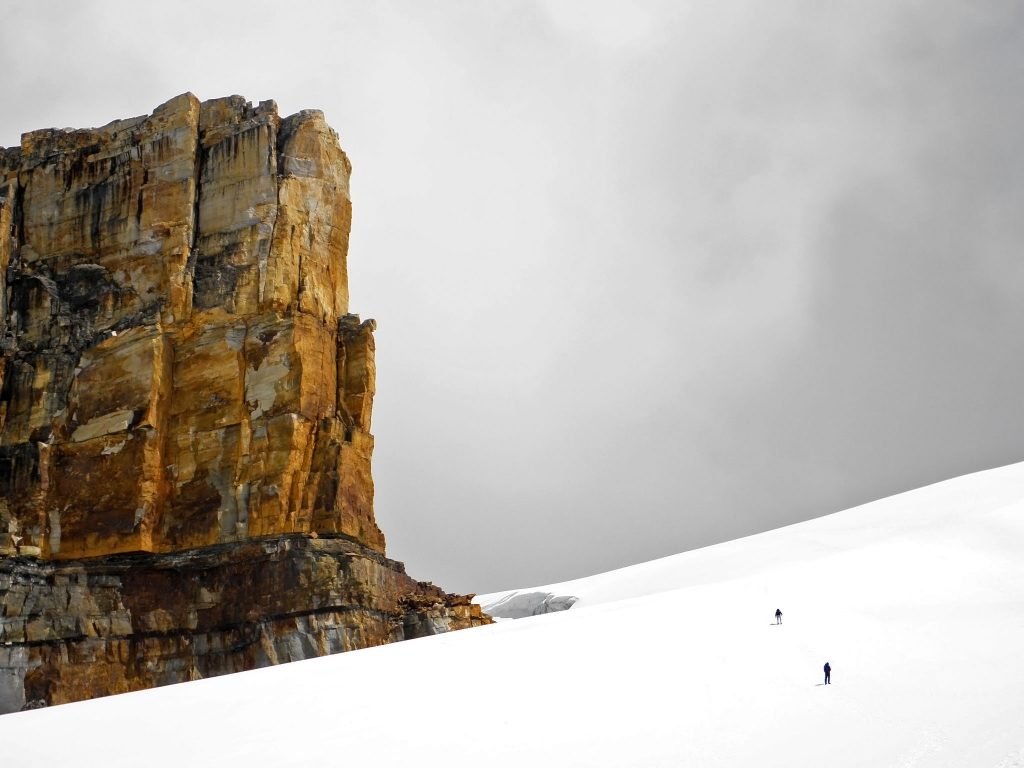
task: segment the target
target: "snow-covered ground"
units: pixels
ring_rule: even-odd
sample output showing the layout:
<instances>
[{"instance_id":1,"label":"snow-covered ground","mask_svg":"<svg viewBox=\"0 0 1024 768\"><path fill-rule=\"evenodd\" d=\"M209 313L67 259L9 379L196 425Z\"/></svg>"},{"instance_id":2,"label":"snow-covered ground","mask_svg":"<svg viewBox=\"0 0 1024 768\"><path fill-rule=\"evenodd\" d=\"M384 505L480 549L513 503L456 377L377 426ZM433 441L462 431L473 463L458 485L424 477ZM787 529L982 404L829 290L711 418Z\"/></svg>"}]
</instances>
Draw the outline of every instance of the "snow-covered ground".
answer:
<instances>
[{"instance_id":1,"label":"snow-covered ground","mask_svg":"<svg viewBox=\"0 0 1024 768\"><path fill-rule=\"evenodd\" d=\"M1024 463L949 481L805 523L585 579L523 590L580 597L572 609L466 631L231 676L0 717L4 766L252 766L409 765L566 766L939 766L982 768L1024 767ZM822 665L831 661L833 685L822 686ZM784 624L776 626L775 608L784 611Z\"/></svg>"}]
</instances>

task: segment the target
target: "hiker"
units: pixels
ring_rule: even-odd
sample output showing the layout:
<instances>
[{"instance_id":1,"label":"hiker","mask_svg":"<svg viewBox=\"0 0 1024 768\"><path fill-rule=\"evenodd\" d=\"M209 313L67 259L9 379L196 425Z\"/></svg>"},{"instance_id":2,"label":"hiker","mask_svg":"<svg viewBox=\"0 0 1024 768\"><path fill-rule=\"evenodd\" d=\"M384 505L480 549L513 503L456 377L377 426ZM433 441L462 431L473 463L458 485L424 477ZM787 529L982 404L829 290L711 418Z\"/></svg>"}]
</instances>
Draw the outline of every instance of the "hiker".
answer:
<instances>
[{"instance_id":1,"label":"hiker","mask_svg":"<svg viewBox=\"0 0 1024 768\"><path fill-rule=\"evenodd\" d=\"M781 609L776 609L775 615L776 623L777 625L782 623L782 615Z\"/></svg>"},{"instance_id":2,"label":"hiker","mask_svg":"<svg viewBox=\"0 0 1024 768\"><path fill-rule=\"evenodd\" d=\"M824 670L825 679L824 684L826 685L830 684L830 676L831 668L829 662L825 661Z\"/></svg>"}]
</instances>

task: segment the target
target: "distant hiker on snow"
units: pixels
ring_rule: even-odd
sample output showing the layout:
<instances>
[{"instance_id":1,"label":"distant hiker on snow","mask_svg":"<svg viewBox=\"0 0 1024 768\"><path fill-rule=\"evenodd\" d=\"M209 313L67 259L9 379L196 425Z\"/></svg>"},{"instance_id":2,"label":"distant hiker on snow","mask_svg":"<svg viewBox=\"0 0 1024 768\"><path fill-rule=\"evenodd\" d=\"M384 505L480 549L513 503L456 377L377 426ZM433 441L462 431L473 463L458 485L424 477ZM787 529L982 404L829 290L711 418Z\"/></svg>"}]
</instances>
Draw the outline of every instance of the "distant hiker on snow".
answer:
<instances>
[{"instance_id":1,"label":"distant hiker on snow","mask_svg":"<svg viewBox=\"0 0 1024 768\"><path fill-rule=\"evenodd\" d=\"M830 675L831 669L830 665L827 661L824 666L824 671L825 679L824 684L830 684Z\"/></svg>"},{"instance_id":2,"label":"distant hiker on snow","mask_svg":"<svg viewBox=\"0 0 1024 768\"><path fill-rule=\"evenodd\" d=\"M775 613L776 624L781 624L782 622L782 614L783 616L781 609L777 609Z\"/></svg>"}]
</instances>

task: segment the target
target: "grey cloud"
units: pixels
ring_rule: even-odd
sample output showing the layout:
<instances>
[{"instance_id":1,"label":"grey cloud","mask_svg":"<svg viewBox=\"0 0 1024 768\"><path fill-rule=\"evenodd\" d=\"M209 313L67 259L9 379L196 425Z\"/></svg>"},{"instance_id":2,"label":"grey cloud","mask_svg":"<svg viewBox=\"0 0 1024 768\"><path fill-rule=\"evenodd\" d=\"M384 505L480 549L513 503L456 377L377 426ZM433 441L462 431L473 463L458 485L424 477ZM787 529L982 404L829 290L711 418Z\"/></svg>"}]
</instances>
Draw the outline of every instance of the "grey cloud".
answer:
<instances>
[{"instance_id":1,"label":"grey cloud","mask_svg":"<svg viewBox=\"0 0 1024 768\"><path fill-rule=\"evenodd\" d=\"M835 3L733 1L714 3L237 3L155 6L121 3L23 5L1 29L0 144L15 144L21 131L52 125L88 125L146 111L179 91L276 99L284 111L324 108L353 161L354 228L349 262L354 310L378 318L379 390L375 415L378 516L393 555L446 588L480 592L566 579L803 519L948 476L1022 458L1021 225L1024 38L1018 3L892 2Z\"/></svg>"}]
</instances>

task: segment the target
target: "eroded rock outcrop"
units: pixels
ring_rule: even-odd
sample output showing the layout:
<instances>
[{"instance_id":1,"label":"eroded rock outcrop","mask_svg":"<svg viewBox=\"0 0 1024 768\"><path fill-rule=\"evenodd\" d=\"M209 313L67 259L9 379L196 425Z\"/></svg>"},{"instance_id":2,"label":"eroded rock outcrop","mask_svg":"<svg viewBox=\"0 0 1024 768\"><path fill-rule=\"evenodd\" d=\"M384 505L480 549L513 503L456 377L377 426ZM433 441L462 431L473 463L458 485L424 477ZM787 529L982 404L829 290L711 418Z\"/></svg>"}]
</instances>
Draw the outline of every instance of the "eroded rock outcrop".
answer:
<instances>
[{"instance_id":1,"label":"eroded rock outcrop","mask_svg":"<svg viewBox=\"0 0 1024 768\"><path fill-rule=\"evenodd\" d=\"M56 704L239 671L475 626L489 621L467 596L448 595L433 585L409 578L402 565L343 536L320 538L293 534L160 554L134 553L80 561L43 561L25 558L0 558L0 590L5 614L0 619L0 713L16 711L32 701Z\"/></svg>"},{"instance_id":2,"label":"eroded rock outcrop","mask_svg":"<svg viewBox=\"0 0 1024 768\"><path fill-rule=\"evenodd\" d=\"M3 389L0 398L0 525L49 558L73 558L127 551L165 551L266 535L303 531L342 532L381 552L385 544L372 516L370 409L374 386L372 326L348 314L346 254L351 215L347 159L319 111L280 119L272 102L253 108L238 97L204 102L185 94L158 108L152 115L85 131L38 131L25 135L20 150L8 150L2 160L4 247Z\"/></svg>"},{"instance_id":3,"label":"eroded rock outcrop","mask_svg":"<svg viewBox=\"0 0 1024 768\"><path fill-rule=\"evenodd\" d=\"M144 116L89 130L43 130L25 134L19 148L0 150L0 413L0 554L13 558L0 576L6 611L0 619L1 673L18 678L23 700L61 701L228 671L297 656L274 643L326 652L393 640L418 632L487 621L463 599L411 581L384 553L384 537L374 522L370 424L375 382L373 323L349 314L346 258L351 219L348 159L319 111L280 117L273 101L253 106L239 96L202 102L185 93ZM244 582L233 590L206 585L202 594L227 594L244 614L204 627L202 600L187 589L189 569L216 546L219 560L202 571L212 584L229 583L262 546L280 546L297 585L337 558L330 546L353 547L363 561L377 563L368 591L351 604L344 568L325 580L333 597L315 607L260 598L246 608ZM218 659L194 650L199 636L231 646L230 632L256 632L265 648ZM317 626L341 627L353 604L372 613L382 625L332 637L331 630L280 629L301 617ZM139 609L147 578L180 601L175 608ZM65 581L87 596L58 611ZM174 617L162 623L143 619L161 610ZM80 653L93 662L52 661Z\"/></svg>"}]
</instances>

